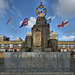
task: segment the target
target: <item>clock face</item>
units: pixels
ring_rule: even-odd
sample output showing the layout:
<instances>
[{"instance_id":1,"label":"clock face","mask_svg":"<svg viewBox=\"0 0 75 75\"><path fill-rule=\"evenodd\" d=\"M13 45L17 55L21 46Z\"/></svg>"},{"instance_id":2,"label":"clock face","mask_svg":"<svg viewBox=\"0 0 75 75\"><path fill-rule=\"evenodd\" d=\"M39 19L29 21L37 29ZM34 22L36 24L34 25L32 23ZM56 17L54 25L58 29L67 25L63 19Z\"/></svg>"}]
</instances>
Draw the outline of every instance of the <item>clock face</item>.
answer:
<instances>
[{"instance_id":1,"label":"clock face","mask_svg":"<svg viewBox=\"0 0 75 75\"><path fill-rule=\"evenodd\" d=\"M42 5L40 5L40 6L36 8L36 15L39 17L45 17L47 13L47 12L46 8Z\"/></svg>"}]
</instances>

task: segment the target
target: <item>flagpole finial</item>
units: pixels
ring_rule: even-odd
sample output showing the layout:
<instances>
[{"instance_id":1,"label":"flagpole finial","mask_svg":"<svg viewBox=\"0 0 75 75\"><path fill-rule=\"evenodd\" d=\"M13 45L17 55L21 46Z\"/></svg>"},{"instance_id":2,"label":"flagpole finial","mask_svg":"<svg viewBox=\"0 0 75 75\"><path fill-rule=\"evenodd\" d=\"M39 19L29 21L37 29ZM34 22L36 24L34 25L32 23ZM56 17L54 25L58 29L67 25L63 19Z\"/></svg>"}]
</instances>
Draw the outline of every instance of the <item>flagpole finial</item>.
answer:
<instances>
[{"instance_id":1,"label":"flagpole finial","mask_svg":"<svg viewBox=\"0 0 75 75\"><path fill-rule=\"evenodd\" d=\"M41 6L43 2L42 0L41 0L40 0Z\"/></svg>"}]
</instances>

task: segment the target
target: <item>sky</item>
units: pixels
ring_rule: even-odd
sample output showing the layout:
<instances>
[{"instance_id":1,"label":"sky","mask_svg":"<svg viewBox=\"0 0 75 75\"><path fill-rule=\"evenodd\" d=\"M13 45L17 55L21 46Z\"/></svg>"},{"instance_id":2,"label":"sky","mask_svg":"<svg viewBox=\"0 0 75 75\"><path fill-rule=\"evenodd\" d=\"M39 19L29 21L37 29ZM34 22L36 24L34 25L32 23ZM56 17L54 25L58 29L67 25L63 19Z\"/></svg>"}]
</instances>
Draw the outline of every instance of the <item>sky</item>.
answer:
<instances>
[{"instance_id":1,"label":"sky","mask_svg":"<svg viewBox=\"0 0 75 75\"><path fill-rule=\"evenodd\" d=\"M31 32L31 28L33 27L36 22L37 17L36 13L36 9L40 4L40 0L0 0L0 35L5 35L6 37L10 37L11 40L16 40L16 37L20 37L21 39L25 39L27 32ZM58 34L58 40L61 41L67 41L68 39L68 25L69 27L69 40L72 41L74 40L75 36L75 0L43 0L43 6L46 7L47 11L47 15L45 16L46 20L51 17L52 17L52 29L49 29L53 31L53 32L57 32ZM68 17L69 22L67 27L63 27L59 29L58 30L58 25L67 19ZM24 19L24 18L28 18L28 26L25 26L21 28L19 28L21 24ZM6 24L8 20L11 16L11 23Z\"/></svg>"}]
</instances>

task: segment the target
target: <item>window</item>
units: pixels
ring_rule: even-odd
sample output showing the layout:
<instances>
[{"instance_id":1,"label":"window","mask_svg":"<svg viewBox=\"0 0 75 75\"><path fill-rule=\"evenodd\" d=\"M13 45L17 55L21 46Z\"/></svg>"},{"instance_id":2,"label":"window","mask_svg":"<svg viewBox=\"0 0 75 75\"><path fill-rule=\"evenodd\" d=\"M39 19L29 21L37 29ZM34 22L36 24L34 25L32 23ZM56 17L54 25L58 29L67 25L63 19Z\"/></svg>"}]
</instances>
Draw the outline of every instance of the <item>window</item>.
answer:
<instances>
[{"instance_id":1,"label":"window","mask_svg":"<svg viewBox=\"0 0 75 75\"><path fill-rule=\"evenodd\" d=\"M19 49L16 50L19 52Z\"/></svg>"},{"instance_id":2,"label":"window","mask_svg":"<svg viewBox=\"0 0 75 75\"><path fill-rule=\"evenodd\" d=\"M14 44L14 47L18 47L18 44Z\"/></svg>"},{"instance_id":3,"label":"window","mask_svg":"<svg viewBox=\"0 0 75 75\"><path fill-rule=\"evenodd\" d=\"M10 52L13 52L15 50L13 49L9 49Z\"/></svg>"},{"instance_id":4,"label":"window","mask_svg":"<svg viewBox=\"0 0 75 75\"><path fill-rule=\"evenodd\" d=\"M6 47L9 47L9 44L5 44Z\"/></svg>"},{"instance_id":5,"label":"window","mask_svg":"<svg viewBox=\"0 0 75 75\"><path fill-rule=\"evenodd\" d=\"M72 51L75 52L75 49Z\"/></svg>"},{"instance_id":6,"label":"window","mask_svg":"<svg viewBox=\"0 0 75 75\"><path fill-rule=\"evenodd\" d=\"M21 44L19 44L19 48L21 48Z\"/></svg>"},{"instance_id":7,"label":"window","mask_svg":"<svg viewBox=\"0 0 75 75\"><path fill-rule=\"evenodd\" d=\"M13 44L10 44L10 48L13 48Z\"/></svg>"},{"instance_id":8,"label":"window","mask_svg":"<svg viewBox=\"0 0 75 75\"><path fill-rule=\"evenodd\" d=\"M1 39L4 39L2 36Z\"/></svg>"},{"instance_id":9,"label":"window","mask_svg":"<svg viewBox=\"0 0 75 75\"><path fill-rule=\"evenodd\" d=\"M65 46L64 44L62 48L65 48Z\"/></svg>"},{"instance_id":10,"label":"window","mask_svg":"<svg viewBox=\"0 0 75 75\"><path fill-rule=\"evenodd\" d=\"M58 47L62 47L64 45L58 45Z\"/></svg>"},{"instance_id":11,"label":"window","mask_svg":"<svg viewBox=\"0 0 75 75\"><path fill-rule=\"evenodd\" d=\"M71 45L71 48L73 48L73 45Z\"/></svg>"},{"instance_id":12,"label":"window","mask_svg":"<svg viewBox=\"0 0 75 75\"><path fill-rule=\"evenodd\" d=\"M5 52L5 49L0 49L0 52Z\"/></svg>"},{"instance_id":13,"label":"window","mask_svg":"<svg viewBox=\"0 0 75 75\"><path fill-rule=\"evenodd\" d=\"M1 48L4 48L4 44L1 44Z\"/></svg>"},{"instance_id":14,"label":"window","mask_svg":"<svg viewBox=\"0 0 75 75\"><path fill-rule=\"evenodd\" d=\"M61 49L61 52L63 52L63 49Z\"/></svg>"},{"instance_id":15,"label":"window","mask_svg":"<svg viewBox=\"0 0 75 75\"><path fill-rule=\"evenodd\" d=\"M64 52L67 52L66 48L65 50L64 48Z\"/></svg>"}]
</instances>

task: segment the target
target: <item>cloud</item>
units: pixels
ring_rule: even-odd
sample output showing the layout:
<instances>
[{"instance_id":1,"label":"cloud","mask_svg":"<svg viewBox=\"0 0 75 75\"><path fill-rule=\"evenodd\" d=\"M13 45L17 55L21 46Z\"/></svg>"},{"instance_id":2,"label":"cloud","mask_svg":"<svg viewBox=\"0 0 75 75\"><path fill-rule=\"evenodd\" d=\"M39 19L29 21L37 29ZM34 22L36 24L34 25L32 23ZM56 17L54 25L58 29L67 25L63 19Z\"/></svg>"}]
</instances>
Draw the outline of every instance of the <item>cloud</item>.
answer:
<instances>
[{"instance_id":1,"label":"cloud","mask_svg":"<svg viewBox=\"0 0 75 75\"><path fill-rule=\"evenodd\" d=\"M5 16L4 15L0 15L0 17L1 17L5 19Z\"/></svg>"},{"instance_id":2,"label":"cloud","mask_svg":"<svg viewBox=\"0 0 75 75\"><path fill-rule=\"evenodd\" d=\"M17 7L12 6L13 9L21 18L22 14L15 8Z\"/></svg>"},{"instance_id":3,"label":"cloud","mask_svg":"<svg viewBox=\"0 0 75 75\"><path fill-rule=\"evenodd\" d=\"M21 25L23 21L20 21L20 25Z\"/></svg>"},{"instance_id":4,"label":"cloud","mask_svg":"<svg viewBox=\"0 0 75 75\"><path fill-rule=\"evenodd\" d=\"M60 37L59 40L64 41L68 41L68 37L64 35ZM69 38L70 41L72 41L75 37L74 35L70 35Z\"/></svg>"},{"instance_id":5,"label":"cloud","mask_svg":"<svg viewBox=\"0 0 75 75\"><path fill-rule=\"evenodd\" d=\"M10 38L13 38L13 35L11 33Z\"/></svg>"},{"instance_id":6,"label":"cloud","mask_svg":"<svg viewBox=\"0 0 75 75\"><path fill-rule=\"evenodd\" d=\"M10 10L9 5L9 4L8 0L0 0L0 14L6 14L6 10Z\"/></svg>"},{"instance_id":7,"label":"cloud","mask_svg":"<svg viewBox=\"0 0 75 75\"><path fill-rule=\"evenodd\" d=\"M75 16L75 0L58 0L58 2L56 10L56 14L60 16L68 17L72 17Z\"/></svg>"},{"instance_id":8,"label":"cloud","mask_svg":"<svg viewBox=\"0 0 75 75\"><path fill-rule=\"evenodd\" d=\"M0 15L3 19L3 16L7 14L7 11L11 11L9 12L13 13L15 12L10 8L10 2L13 2L15 0L0 0Z\"/></svg>"},{"instance_id":9,"label":"cloud","mask_svg":"<svg viewBox=\"0 0 75 75\"><path fill-rule=\"evenodd\" d=\"M36 22L36 21L35 17L30 17L30 20L28 22L28 28L32 28Z\"/></svg>"},{"instance_id":10,"label":"cloud","mask_svg":"<svg viewBox=\"0 0 75 75\"><path fill-rule=\"evenodd\" d=\"M75 35L74 31L73 33L72 31L72 35Z\"/></svg>"}]
</instances>

